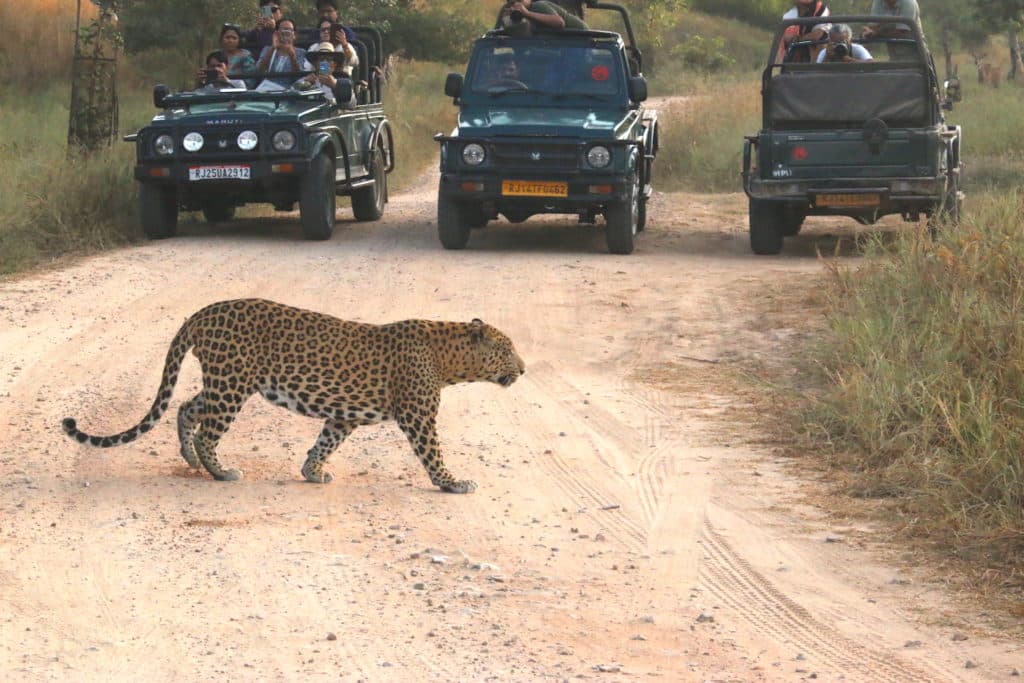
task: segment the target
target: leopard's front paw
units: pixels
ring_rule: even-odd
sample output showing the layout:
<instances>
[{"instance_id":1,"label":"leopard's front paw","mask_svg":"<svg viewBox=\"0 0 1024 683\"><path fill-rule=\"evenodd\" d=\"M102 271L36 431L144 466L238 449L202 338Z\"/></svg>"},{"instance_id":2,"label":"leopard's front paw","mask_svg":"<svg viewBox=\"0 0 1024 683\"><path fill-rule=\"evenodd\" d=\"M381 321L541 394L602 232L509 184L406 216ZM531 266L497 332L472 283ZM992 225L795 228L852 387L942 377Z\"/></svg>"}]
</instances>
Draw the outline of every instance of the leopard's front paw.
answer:
<instances>
[{"instance_id":1,"label":"leopard's front paw","mask_svg":"<svg viewBox=\"0 0 1024 683\"><path fill-rule=\"evenodd\" d=\"M477 485L474 481L468 480L460 480L458 481L454 481L448 484L444 484L440 485L441 490L446 492L463 494L475 492Z\"/></svg>"}]
</instances>

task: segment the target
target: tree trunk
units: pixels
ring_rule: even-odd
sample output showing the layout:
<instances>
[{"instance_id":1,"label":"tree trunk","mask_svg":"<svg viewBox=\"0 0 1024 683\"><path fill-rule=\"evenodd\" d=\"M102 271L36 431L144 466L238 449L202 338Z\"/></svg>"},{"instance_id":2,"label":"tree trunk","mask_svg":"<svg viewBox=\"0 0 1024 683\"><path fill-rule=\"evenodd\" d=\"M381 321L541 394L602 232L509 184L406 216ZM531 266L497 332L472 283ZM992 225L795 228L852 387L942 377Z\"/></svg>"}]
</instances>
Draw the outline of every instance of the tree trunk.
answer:
<instances>
[{"instance_id":1,"label":"tree trunk","mask_svg":"<svg viewBox=\"0 0 1024 683\"><path fill-rule=\"evenodd\" d=\"M1008 32L1008 42L1010 57L1010 67L1008 79L1015 80L1019 78L1024 78L1024 63L1022 63L1021 50L1019 35L1015 28L1010 28Z\"/></svg>"},{"instance_id":2,"label":"tree trunk","mask_svg":"<svg viewBox=\"0 0 1024 683\"><path fill-rule=\"evenodd\" d=\"M956 75L953 70L952 53L952 38L951 33L948 27L944 26L941 32L941 46L944 54L946 79L952 78Z\"/></svg>"}]
</instances>

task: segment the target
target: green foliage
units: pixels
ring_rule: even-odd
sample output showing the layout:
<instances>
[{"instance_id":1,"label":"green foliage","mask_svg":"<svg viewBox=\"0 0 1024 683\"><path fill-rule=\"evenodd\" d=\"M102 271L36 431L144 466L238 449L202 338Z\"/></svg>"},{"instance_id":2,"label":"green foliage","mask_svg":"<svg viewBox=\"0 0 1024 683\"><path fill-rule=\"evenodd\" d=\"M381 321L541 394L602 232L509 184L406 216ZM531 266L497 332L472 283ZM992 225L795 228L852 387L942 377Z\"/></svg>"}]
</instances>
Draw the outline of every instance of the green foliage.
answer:
<instances>
[{"instance_id":1,"label":"green foliage","mask_svg":"<svg viewBox=\"0 0 1024 683\"><path fill-rule=\"evenodd\" d=\"M836 462L851 471L854 491L864 495L895 495L901 497L919 532L928 533L964 554L981 547L980 558L1019 562L1024 556L1024 367L1024 339L1020 322L1024 313L1024 196L1015 192L976 198L959 231L952 228L936 243L923 234L899 233L894 245L870 244L867 263L856 270L837 268L829 293L831 340L819 358L830 387L808 416L818 433L836 448Z\"/></svg>"},{"instance_id":2,"label":"green foliage","mask_svg":"<svg viewBox=\"0 0 1024 683\"><path fill-rule=\"evenodd\" d=\"M1018 187L1024 170L1024 130L1019 123L1024 117L1024 90L1008 82L1004 88L995 89L979 84L975 78L968 78L961 67L963 101L955 104L954 110L946 115L950 122L960 124L964 131L963 155L967 164L966 182L972 191L994 186L1008 189Z\"/></svg>"},{"instance_id":3,"label":"green foliage","mask_svg":"<svg viewBox=\"0 0 1024 683\"><path fill-rule=\"evenodd\" d=\"M769 28L779 21L783 13L793 5L792 0L690 0L689 6L693 9L714 16L733 18L755 26Z\"/></svg>"},{"instance_id":4,"label":"green foliage","mask_svg":"<svg viewBox=\"0 0 1024 683\"><path fill-rule=\"evenodd\" d=\"M735 64L735 60L727 52L725 40L720 37L705 38L699 35L694 35L674 46L669 53L671 57L678 58L685 67L707 72L713 72L722 70Z\"/></svg>"}]
</instances>

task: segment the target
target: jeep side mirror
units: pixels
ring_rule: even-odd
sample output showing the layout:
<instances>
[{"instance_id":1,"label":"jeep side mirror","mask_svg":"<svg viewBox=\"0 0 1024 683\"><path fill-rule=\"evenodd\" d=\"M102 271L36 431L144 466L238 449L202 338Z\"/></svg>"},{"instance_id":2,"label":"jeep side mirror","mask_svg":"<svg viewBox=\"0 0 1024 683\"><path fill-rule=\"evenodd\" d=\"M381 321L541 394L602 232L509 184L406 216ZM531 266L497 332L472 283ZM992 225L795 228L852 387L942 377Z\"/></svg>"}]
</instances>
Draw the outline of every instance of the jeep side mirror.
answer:
<instances>
[{"instance_id":1,"label":"jeep side mirror","mask_svg":"<svg viewBox=\"0 0 1024 683\"><path fill-rule=\"evenodd\" d=\"M461 95L461 91L463 86L463 78L462 74L456 73L449 73L446 78L444 91L446 95L456 99Z\"/></svg>"},{"instance_id":2,"label":"jeep side mirror","mask_svg":"<svg viewBox=\"0 0 1024 683\"><path fill-rule=\"evenodd\" d=\"M338 78L333 89L337 103L343 107L348 105L351 101L353 90L352 80L346 78Z\"/></svg>"},{"instance_id":3,"label":"jeep side mirror","mask_svg":"<svg viewBox=\"0 0 1024 683\"><path fill-rule=\"evenodd\" d=\"M168 86L161 84L154 85L153 94L153 103L156 108L161 109L164 107L164 99L170 94L170 90Z\"/></svg>"},{"instance_id":4,"label":"jeep side mirror","mask_svg":"<svg viewBox=\"0 0 1024 683\"><path fill-rule=\"evenodd\" d=\"M946 97L949 103L962 101L962 94L960 82L958 78L955 77L945 81L943 85Z\"/></svg>"},{"instance_id":5,"label":"jeep side mirror","mask_svg":"<svg viewBox=\"0 0 1024 683\"><path fill-rule=\"evenodd\" d=\"M628 86L630 99L635 102L642 102L646 100L648 96L647 85L646 79L641 76L634 76L629 78Z\"/></svg>"}]
</instances>

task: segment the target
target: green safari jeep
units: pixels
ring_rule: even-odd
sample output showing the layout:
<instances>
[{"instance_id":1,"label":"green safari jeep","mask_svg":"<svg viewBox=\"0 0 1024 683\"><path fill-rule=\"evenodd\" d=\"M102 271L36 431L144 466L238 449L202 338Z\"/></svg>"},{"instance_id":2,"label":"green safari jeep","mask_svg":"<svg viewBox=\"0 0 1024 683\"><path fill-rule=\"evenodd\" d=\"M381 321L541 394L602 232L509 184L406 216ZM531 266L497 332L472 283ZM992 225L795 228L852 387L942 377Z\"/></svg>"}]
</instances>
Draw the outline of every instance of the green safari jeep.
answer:
<instances>
[{"instance_id":1,"label":"green safari jeep","mask_svg":"<svg viewBox=\"0 0 1024 683\"><path fill-rule=\"evenodd\" d=\"M501 214L511 223L520 223L537 214L576 214L580 222L594 224L598 215L604 215L608 249L615 254L630 254L634 249L634 238L646 223L646 203L651 194L651 170L658 146L657 114L643 107L648 85L641 74L641 55L634 42L628 15L622 7L587 0L586 7L618 11L626 23L627 41L613 31L565 30L520 37L502 29L491 30L475 41L465 74L449 73L444 90L460 106L457 127L448 135L435 135L440 145L440 181L438 195L438 234L445 249L464 249L474 228L482 228Z\"/></svg>"},{"instance_id":2,"label":"green safari jeep","mask_svg":"<svg viewBox=\"0 0 1024 683\"><path fill-rule=\"evenodd\" d=\"M812 42L798 36L786 43L783 38L821 23L821 18L786 20L779 26L762 79L762 130L745 137L742 174L744 189L749 198L749 229L751 249L757 254L779 254L785 237L797 234L808 215L843 215L867 225L888 214L899 214L908 222L926 215L934 231L941 216L952 223L959 219L961 204L961 129L945 122L943 110L952 109L952 100L937 79L934 63L917 28L893 17L828 16L831 26L847 25L852 39L842 40L836 35ZM867 26L869 37L860 39Z\"/></svg>"},{"instance_id":3,"label":"green safari jeep","mask_svg":"<svg viewBox=\"0 0 1024 683\"><path fill-rule=\"evenodd\" d=\"M172 93L163 85L154 86L154 105L160 110L148 125L123 139L136 144L135 178L139 184L139 211L144 234L154 240L176 235L179 210L201 211L209 223L232 220L236 207L251 203L268 203L279 211L292 211L298 203L303 234L309 240L329 240L335 225L336 196L350 196L356 221L378 221L387 203L387 174L394 169L394 137L382 104L382 44L380 32L371 27L356 27L360 63L350 79L340 79L330 98L322 89L298 90L294 82L309 71L254 77L248 88Z\"/></svg>"}]
</instances>

